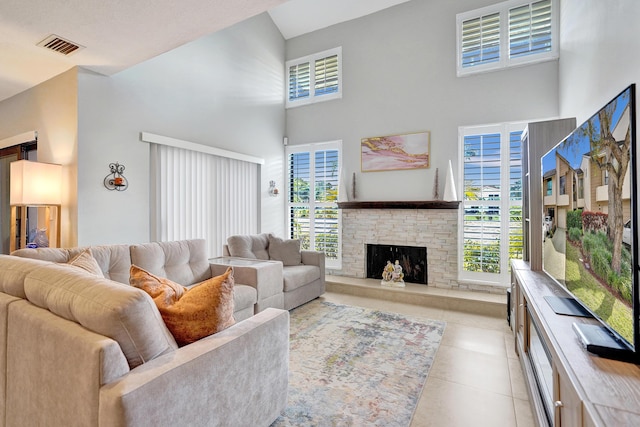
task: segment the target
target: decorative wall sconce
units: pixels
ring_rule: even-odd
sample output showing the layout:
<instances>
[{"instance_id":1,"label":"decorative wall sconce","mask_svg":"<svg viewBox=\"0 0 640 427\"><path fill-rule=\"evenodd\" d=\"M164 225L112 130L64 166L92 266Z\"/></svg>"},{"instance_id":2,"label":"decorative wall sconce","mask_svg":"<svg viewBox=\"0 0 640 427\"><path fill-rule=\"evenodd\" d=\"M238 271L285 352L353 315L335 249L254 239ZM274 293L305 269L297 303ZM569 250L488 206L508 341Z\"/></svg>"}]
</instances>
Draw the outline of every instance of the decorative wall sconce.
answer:
<instances>
[{"instance_id":1,"label":"decorative wall sconce","mask_svg":"<svg viewBox=\"0 0 640 427\"><path fill-rule=\"evenodd\" d=\"M275 181L271 180L269 183L269 190L268 188L269 195L273 197L277 197L279 193L279 190L274 186L276 185Z\"/></svg>"},{"instance_id":2,"label":"decorative wall sconce","mask_svg":"<svg viewBox=\"0 0 640 427\"><path fill-rule=\"evenodd\" d=\"M128 182L125 176L122 174L126 166L118 164L117 162L109 164L109 166L111 173L106 176L103 181L104 185L108 190L125 191L128 187Z\"/></svg>"}]
</instances>

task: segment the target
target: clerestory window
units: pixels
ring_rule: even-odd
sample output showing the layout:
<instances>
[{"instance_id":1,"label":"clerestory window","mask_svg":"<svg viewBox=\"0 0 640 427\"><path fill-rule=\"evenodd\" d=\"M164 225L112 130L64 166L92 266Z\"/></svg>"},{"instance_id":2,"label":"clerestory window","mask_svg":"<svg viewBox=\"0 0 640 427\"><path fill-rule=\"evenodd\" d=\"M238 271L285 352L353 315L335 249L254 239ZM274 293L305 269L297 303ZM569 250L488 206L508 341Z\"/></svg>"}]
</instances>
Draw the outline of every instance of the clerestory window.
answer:
<instances>
[{"instance_id":1,"label":"clerestory window","mask_svg":"<svg viewBox=\"0 0 640 427\"><path fill-rule=\"evenodd\" d=\"M557 21L557 0L544 0L532 2L524 2L520 0L511 0L505 2L463 13L457 15L457 73L460 76L558 58Z\"/></svg>"},{"instance_id":2,"label":"clerestory window","mask_svg":"<svg viewBox=\"0 0 640 427\"><path fill-rule=\"evenodd\" d=\"M342 80L341 76L342 58L342 48L336 48L286 62L287 76L287 85L288 89L286 103L287 108L340 98L342 94Z\"/></svg>"}]
</instances>

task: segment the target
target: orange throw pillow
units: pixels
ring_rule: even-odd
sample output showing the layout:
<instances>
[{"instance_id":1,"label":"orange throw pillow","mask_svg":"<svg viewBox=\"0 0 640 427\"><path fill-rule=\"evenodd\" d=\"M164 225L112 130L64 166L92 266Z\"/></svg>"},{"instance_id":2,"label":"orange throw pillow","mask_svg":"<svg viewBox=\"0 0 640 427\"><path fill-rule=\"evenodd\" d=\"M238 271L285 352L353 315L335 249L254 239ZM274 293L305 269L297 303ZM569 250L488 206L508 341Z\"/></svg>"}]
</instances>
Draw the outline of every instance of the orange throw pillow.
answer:
<instances>
[{"instance_id":1,"label":"orange throw pillow","mask_svg":"<svg viewBox=\"0 0 640 427\"><path fill-rule=\"evenodd\" d=\"M130 284L147 292L155 302L167 327L181 347L227 328L235 323L233 316L234 307L233 292L234 281L233 270L230 266L223 275L210 278L189 288L180 285L165 278L158 277L132 264L130 271Z\"/></svg>"}]
</instances>

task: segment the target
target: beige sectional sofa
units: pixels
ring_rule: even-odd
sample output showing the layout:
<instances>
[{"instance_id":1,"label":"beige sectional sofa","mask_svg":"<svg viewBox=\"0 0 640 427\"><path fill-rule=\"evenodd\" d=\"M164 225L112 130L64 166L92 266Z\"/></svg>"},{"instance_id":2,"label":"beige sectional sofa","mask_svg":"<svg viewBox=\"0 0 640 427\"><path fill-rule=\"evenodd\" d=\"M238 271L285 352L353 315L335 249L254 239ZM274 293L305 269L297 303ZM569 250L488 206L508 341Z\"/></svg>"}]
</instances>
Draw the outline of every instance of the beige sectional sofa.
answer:
<instances>
[{"instance_id":1,"label":"beige sectional sofa","mask_svg":"<svg viewBox=\"0 0 640 427\"><path fill-rule=\"evenodd\" d=\"M15 256L0 255L0 426L148 426L171 425L209 426L268 426L279 416L287 402L289 318L288 311L269 308L218 333L179 348L165 325L153 300L143 291L127 284L130 263L140 261L155 274L165 276L179 283L193 283L211 274L209 266L192 253L199 253L201 241L184 241L138 245L116 245L91 247L106 278L100 278L78 268L64 264L77 249L32 249L17 251Z\"/></svg>"},{"instance_id":2,"label":"beige sectional sofa","mask_svg":"<svg viewBox=\"0 0 640 427\"><path fill-rule=\"evenodd\" d=\"M269 233L262 234L230 236L223 248L224 257L212 267L215 274L220 274L227 265L234 266L239 283L248 284L257 289L257 312L268 307L282 308L286 310L290 310L314 299L325 293L325 256L322 251L300 250L300 243L296 240L282 240Z\"/></svg>"}]
</instances>

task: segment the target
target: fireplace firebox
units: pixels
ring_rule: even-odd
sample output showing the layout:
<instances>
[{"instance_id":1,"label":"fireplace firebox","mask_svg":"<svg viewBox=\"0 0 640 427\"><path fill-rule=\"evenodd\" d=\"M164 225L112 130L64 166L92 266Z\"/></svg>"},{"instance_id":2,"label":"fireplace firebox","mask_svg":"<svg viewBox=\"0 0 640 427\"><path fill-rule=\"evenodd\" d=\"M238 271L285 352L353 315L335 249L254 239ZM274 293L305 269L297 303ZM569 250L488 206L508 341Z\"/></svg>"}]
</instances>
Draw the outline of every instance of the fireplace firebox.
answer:
<instances>
[{"instance_id":1,"label":"fireplace firebox","mask_svg":"<svg viewBox=\"0 0 640 427\"><path fill-rule=\"evenodd\" d=\"M428 281L427 256L427 247L404 246L392 245L366 244L366 278L381 279L383 270L388 260L393 264L397 260L402 267L404 275L404 281L407 282L427 285Z\"/></svg>"}]
</instances>

